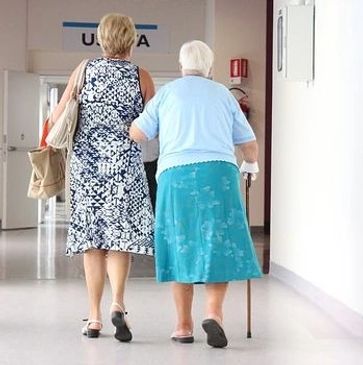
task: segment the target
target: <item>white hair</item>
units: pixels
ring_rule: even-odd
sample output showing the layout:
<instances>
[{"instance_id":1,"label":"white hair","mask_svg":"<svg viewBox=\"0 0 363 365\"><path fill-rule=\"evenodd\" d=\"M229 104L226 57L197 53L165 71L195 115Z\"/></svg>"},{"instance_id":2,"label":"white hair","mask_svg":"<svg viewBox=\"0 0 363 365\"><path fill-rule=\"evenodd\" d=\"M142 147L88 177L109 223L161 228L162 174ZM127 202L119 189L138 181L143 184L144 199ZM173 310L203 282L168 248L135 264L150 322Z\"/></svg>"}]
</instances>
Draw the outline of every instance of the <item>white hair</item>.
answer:
<instances>
[{"instance_id":1,"label":"white hair","mask_svg":"<svg viewBox=\"0 0 363 365\"><path fill-rule=\"evenodd\" d=\"M194 40L183 44L180 50L179 55L179 61L182 68L183 74L201 74L205 77L208 77L214 60L214 56L213 52L207 44L199 40Z\"/></svg>"}]
</instances>

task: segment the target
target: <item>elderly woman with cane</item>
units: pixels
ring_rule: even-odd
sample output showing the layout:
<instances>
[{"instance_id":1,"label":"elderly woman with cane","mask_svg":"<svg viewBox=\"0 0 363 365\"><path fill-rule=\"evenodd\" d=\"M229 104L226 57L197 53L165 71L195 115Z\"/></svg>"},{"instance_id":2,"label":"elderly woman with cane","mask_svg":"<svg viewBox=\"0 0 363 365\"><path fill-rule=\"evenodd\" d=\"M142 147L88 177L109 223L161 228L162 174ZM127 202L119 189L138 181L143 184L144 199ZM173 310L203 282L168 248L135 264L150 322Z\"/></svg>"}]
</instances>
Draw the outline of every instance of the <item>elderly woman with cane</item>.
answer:
<instances>
[{"instance_id":1,"label":"elderly woman with cane","mask_svg":"<svg viewBox=\"0 0 363 365\"><path fill-rule=\"evenodd\" d=\"M225 347L228 343L223 327L223 302L230 281L261 277L261 272L249 231L240 190L240 173L234 153L235 145L241 150L245 159L240 172L257 174L258 170L257 160L258 148L254 134L235 99L226 87L209 79L214 57L212 50L202 41L191 41L181 47L179 59L183 77L164 86L147 105L143 113L133 122L130 133L132 139L139 142L152 139L158 135L160 142L160 154L157 173L158 184L156 208L155 240L157 281L162 282L171 281L177 314L177 325L171 337L175 342L188 343L194 342L192 312L193 284L205 284L206 293L205 318L201 325L207 334L207 343L213 347Z\"/></svg>"}]
</instances>

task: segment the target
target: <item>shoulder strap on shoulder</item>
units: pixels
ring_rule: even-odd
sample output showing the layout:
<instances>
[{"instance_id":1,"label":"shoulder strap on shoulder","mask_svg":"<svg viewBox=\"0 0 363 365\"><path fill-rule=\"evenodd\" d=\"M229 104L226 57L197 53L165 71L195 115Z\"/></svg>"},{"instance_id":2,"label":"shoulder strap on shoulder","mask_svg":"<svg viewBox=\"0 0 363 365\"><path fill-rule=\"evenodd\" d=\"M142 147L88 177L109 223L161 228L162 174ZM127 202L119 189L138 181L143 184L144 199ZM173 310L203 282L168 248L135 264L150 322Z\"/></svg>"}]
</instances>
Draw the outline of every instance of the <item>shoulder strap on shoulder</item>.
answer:
<instances>
[{"instance_id":1,"label":"shoulder strap on shoulder","mask_svg":"<svg viewBox=\"0 0 363 365\"><path fill-rule=\"evenodd\" d=\"M73 93L75 97L79 97L78 96L82 87L84 83L85 75L85 70L87 65L89 61L89 59L84 59L80 64L78 67L78 71L74 82L73 89Z\"/></svg>"}]
</instances>

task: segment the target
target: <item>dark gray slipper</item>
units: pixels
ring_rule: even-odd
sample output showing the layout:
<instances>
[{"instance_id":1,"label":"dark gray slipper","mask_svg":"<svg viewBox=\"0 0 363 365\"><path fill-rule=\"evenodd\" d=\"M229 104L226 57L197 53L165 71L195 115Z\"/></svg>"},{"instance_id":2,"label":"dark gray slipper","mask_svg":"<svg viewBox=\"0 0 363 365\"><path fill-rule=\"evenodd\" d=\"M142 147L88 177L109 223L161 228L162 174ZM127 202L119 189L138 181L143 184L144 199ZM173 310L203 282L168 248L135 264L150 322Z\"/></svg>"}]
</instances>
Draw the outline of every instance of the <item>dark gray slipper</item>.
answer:
<instances>
[{"instance_id":1,"label":"dark gray slipper","mask_svg":"<svg viewBox=\"0 0 363 365\"><path fill-rule=\"evenodd\" d=\"M206 333L207 335L207 341L208 345L209 345L216 348L222 348L227 346L228 342L223 329L217 321L213 319L205 319L202 323L202 327Z\"/></svg>"}]
</instances>

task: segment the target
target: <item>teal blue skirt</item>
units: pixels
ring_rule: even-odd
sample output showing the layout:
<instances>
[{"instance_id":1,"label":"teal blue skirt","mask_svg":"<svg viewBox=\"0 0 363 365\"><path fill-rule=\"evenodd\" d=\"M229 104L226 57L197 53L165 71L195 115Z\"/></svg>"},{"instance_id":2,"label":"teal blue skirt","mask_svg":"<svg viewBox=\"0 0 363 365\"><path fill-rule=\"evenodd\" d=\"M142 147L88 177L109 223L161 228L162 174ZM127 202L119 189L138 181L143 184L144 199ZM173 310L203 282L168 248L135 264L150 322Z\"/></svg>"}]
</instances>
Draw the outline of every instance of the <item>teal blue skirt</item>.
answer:
<instances>
[{"instance_id":1,"label":"teal blue skirt","mask_svg":"<svg viewBox=\"0 0 363 365\"><path fill-rule=\"evenodd\" d=\"M219 161L213 161L180 166L168 169L161 173L158 183L156 207L155 244L156 276L159 282L173 281L183 283L213 283L256 278L262 275L250 234L240 190L240 174L237 166L227 162Z\"/></svg>"}]
</instances>

